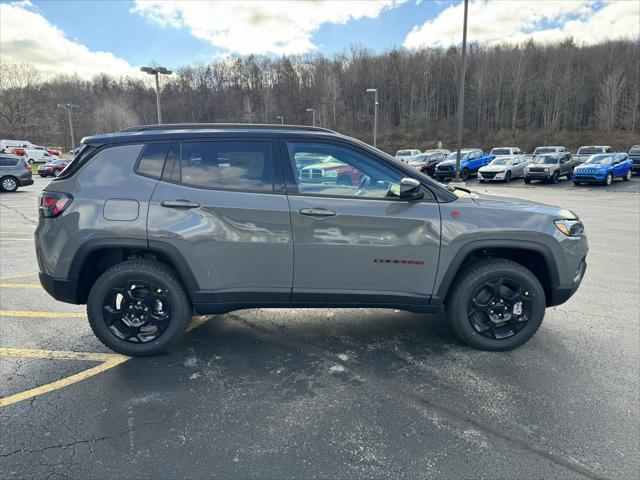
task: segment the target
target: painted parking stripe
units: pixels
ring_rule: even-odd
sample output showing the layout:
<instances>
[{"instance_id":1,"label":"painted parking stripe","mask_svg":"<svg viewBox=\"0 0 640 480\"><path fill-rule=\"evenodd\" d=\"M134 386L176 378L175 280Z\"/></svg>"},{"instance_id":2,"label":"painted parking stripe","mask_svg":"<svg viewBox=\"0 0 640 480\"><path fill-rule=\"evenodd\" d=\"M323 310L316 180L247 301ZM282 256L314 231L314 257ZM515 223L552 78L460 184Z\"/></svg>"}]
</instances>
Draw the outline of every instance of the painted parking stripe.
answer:
<instances>
[{"instance_id":1,"label":"painted parking stripe","mask_svg":"<svg viewBox=\"0 0 640 480\"><path fill-rule=\"evenodd\" d=\"M98 365L83 371L56 381L11 395L6 397L0 397L0 408L47 393L63 388L91 377L108 370L127 361L130 357L118 354L108 354L84 352L75 352L28 349L0 348L0 356L36 358L39 359L50 359L73 360L103 362Z\"/></svg>"},{"instance_id":2,"label":"painted parking stripe","mask_svg":"<svg viewBox=\"0 0 640 480\"><path fill-rule=\"evenodd\" d=\"M31 288L29 289L37 288L41 288L43 287L39 284L30 284L10 283L0 283L0 288Z\"/></svg>"},{"instance_id":3,"label":"painted parking stripe","mask_svg":"<svg viewBox=\"0 0 640 480\"><path fill-rule=\"evenodd\" d=\"M31 277L36 275L38 275L34 272L30 273L26 273L13 275L0 277L0 281L16 279L16 278L20 278Z\"/></svg>"}]
</instances>

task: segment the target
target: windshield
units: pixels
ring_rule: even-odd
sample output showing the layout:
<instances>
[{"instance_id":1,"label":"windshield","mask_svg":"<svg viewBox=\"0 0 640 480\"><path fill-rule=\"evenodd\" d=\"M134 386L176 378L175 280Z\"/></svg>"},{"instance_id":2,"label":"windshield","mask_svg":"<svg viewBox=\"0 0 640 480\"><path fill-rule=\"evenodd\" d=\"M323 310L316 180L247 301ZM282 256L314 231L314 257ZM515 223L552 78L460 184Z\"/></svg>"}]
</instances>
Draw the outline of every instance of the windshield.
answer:
<instances>
[{"instance_id":1,"label":"windshield","mask_svg":"<svg viewBox=\"0 0 640 480\"><path fill-rule=\"evenodd\" d=\"M611 165L612 164L614 159L613 155L594 155L585 162L585 163L592 164Z\"/></svg>"},{"instance_id":2,"label":"windshield","mask_svg":"<svg viewBox=\"0 0 640 480\"><path fill-rule=\"evenodd\" d=\"M513 160L511 159L496 159L491 162L491 165L504 166L513 164Z\"/></svg>"},{"instance_id":3,"label":"windshield","mask_svg":"<svg viewBox=\"0 0 640 480\"><path fill-rule=\"evenodd\" d=\"M428 156L430 155L423 154L415 156L414 161L421 162L428 161L426 160L430 157Z\"/></svg>"},{"instance_id":4,"label":"windshield","mask_svg":"<svg viewBox=\"0 0 640 480\"><path fill-rule=\"evenodd\" d=\"M542 155L544 156L539 156L534 159L532 163L537 164L557 164L558 162L558 158L554 156Z\"/></svg>"},{"instance_id":5,"label":"windshield","mask_svg":"<svg viewBox=\"0 0 640 480\"><path fill-rule=\"evenodd\" d=\"M62 163L66 162L66 160L62 159L55 159L57 160L53 160L49 163L55 164Z\"/></svg>"},{"instance_id":6,"label":"windshield","mask_svg":"<svg viewBox=\"0 0 640 480\"><path fill-rule=\"evenodd\" d=\"M557 151L556 147L539 147L535 149L534 154L541 154L550 153L554 153Z\"/></svg>"},{"instance_id":7,"label":"windshield","mask_svg":"<svg viewBox=\"0 0 640 480\"><path fill-rule=\"evenodd\" d=\"M598 147L582 147L578 150L577 154L580 155L590 155L600 153L602 153L602 149Z\"/></svg>"},{"instance_id":8,"label":"windshield","mask_svg":"<svg viewBox=\"0 0 640 480\"><path fill-rule=\"evenodd\" d=\"M632 154L640 153L640 146L633 146L630 151L629 153L634 153Z\"/></svg>"},{"instance_id":9,"label":"windshield","mask_svg":"<svg viewBox=\"0 0 640 480\"><path fill-rule=\"evenodd\" d=\"M511 154L510 149L504 148L496 148L491 151L491 155L509 155Z\"/></svg>"},{"instance_id":10,"label":"windshield","mask_svg":"<svg viewBox=\"0 0 640 480\"><path fill-rule=\"evenodd\" d=\"M454 152L447 156L447 160L456 160L457 156L457 152ZM467 152L461 151L461 160L466 158L468 156L469 152Z\"/></svg>"},{"instance_id":11,"label":"windshield","mask_svg":"<svg viewBox=\"0 0 640 480\"><path fill-rule=\"evenodd\" d=\"M399 150L396 155L397 156L411 156L413 155L413 151L411 150Z\"/></svg>"}]
</instances>

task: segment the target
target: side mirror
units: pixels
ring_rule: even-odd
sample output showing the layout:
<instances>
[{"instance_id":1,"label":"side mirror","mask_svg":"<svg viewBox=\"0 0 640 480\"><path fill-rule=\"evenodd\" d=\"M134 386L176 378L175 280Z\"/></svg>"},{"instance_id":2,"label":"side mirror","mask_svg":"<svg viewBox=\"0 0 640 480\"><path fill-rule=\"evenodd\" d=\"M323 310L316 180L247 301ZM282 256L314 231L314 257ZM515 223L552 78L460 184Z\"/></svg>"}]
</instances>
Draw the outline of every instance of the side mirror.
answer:
<instances>
[{"instance_id":1,"label":"side mirror","mask_svg":"<svg viewBox=\"0 0 640 480\"><path fill-rule=\"evenodd\" d=\"M400 183L400 198L406 200L415 200L423 198L424 194L421 190L421 184L416 180L412 178L408 177L403 177Z\"/></svg>"}]
</instances>

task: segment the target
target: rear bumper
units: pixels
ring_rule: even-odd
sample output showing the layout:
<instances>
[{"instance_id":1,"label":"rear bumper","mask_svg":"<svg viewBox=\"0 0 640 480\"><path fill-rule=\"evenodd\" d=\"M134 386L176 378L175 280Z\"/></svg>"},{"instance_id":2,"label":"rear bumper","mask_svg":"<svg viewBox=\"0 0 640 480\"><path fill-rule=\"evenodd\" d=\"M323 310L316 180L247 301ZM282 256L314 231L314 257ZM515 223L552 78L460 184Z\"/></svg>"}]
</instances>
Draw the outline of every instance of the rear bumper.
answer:
<instances>
[{"instance_id":1,"label":"rear bumper","mask_svg":"<svg viewBox=\"0 0 640 480\"><path fill-rule=\"evenodd\" d=\"M77 279L56 279L46 274L40 272L39 275L40 282L43 288L55 299L66 303L77 304L81 303L78 297Z\"/></svg>"},{"instance_id":2,"label":"rear bumper","mask_svg":"<svg viewBox=\"0 0 640 480\"><path fill-rule=\"evenodd\" d=\"M27 178L29 179L19 179L19 182L20 186L27 186L32 185L34 184L34 180L31 178Z\"/></svg>"}]
</instances>

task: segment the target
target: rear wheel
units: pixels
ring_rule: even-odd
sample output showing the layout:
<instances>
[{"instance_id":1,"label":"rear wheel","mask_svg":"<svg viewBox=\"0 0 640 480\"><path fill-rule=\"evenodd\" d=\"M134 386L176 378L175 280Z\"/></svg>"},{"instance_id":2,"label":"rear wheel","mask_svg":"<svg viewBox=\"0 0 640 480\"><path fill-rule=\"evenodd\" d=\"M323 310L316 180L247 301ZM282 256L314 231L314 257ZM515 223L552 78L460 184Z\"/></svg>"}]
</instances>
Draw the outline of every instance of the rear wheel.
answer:
<instances>
[{"instance_id":1,"label":"rear wheel","mask_svg":"<svg viewBox=\"0 0 640 480\"><path fill-rule=\"evenodd\" d=\"M34 162L34 160L32 159L28 159L28 163L31 164L35 163Z\"/></svg>"},{"instance_id":2,"label":"rear wheel","mask_svg":"<svg viewBox=\"0 0 640 480\"><path fill-rule=\"evenodd\" d=\"M632 176L632 174L631 169L629 169L626 174L622 177L623 181L630 181Z\"/></svg>"},{"instance_id":3,"label":"rear wheel","mask_svg":"<svg viewBox=\"0 0 640 480\"><path fill-rule=\"evenodd\" d=\"M472 264L461 273L453 285L445 306L448 323L460 340L475 348L486 350L511 350L527 342L539 328L544 317L546 302L543 288L534 274L522 265L506 259L485 259Z\"/></svg>"},{"instance_id":4,"label":"rear wheel","mask_svg":"<svg viewBox=\"0 0 640 480\"><path fill-rule=\"evenodd\" d=\"M573 177L574 172L572 168L567 174L567 176L566 174L567 180L571 180Z\"/></svg>"},{"instance_id":5,"label":"rear wheel","mask_svg":"<svg viewBox=\"0 0 640 480\"><path fill-rule=\"evenodd\" d=\"M10 176L6 176L1 178L0 181L0 188L2 191L9 192L15 192L18 188L19 184L18 180L14 177Z\"/></svg>"},{"instance_id":6,"label":"rear wheel","mask_svg":"<svg viewBox=\"0 0 640 480\"><path fill-rule=\"evenodd\" d=\"M613 175L610 171L605 178L604 180L604 184L608 186L612 184L613 182Z\"/></svg>"},{"instance_id":7,"label":"rear wheel","mask_svg":"<svg viewBox=\"0 0 640 480\"><path fill-rule=\"evenodd\" d=\"M156 355L164 351L181 337L191 319L191 303L181 282L171 269L160 263L144 260L130 260L118 264L110 268L101 275L91 289L87 303L87 312L90 325L95 334L105 346L119 353L132 356Z\"/></svg>"}]
</instances>

